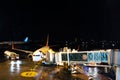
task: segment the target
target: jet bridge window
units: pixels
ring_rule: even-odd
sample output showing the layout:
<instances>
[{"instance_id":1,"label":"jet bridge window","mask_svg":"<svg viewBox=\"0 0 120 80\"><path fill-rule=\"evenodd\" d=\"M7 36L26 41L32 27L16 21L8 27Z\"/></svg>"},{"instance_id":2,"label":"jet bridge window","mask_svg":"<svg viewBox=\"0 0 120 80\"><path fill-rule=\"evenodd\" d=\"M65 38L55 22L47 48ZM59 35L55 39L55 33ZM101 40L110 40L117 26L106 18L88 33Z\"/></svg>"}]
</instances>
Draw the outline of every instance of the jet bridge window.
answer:
<instances>
[{"instance_id":1,"label":"jet bridge window","mask_svg":"<svg viewBox=\"0 0 120 80\"><path fill-rule=\"evenodd\" d=\"M87 53L69 53L69 60L72 61L87 61ZM63 53L62 56L62 61L67 61L67 57L68 59L67 54L68 53Z\"/></svg>"}]
</instances>

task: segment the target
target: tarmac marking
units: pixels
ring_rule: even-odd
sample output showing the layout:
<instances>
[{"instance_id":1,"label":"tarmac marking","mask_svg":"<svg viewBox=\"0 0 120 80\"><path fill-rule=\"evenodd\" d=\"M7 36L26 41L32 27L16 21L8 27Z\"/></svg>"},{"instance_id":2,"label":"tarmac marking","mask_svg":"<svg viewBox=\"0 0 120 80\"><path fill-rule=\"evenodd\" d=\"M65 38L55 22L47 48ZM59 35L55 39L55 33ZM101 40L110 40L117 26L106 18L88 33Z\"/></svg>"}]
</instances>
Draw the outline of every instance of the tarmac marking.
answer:
<instances>
[{"instance_id":1,"label":"tarmac marking","mask_svg":"<svg viewBox=\"0 0 120 80\"><path fill-rule=\"evenodd\" d=\"M35 77L38 73L34 71L25 71L27 72L23 72L22 71L21 76L26 77Z\"/></svg>"},{"instance_id":2,"label":"tarmac marking","mask_svg":"<svg viewBox=\"0 0 120 80\"><path fill-rule=\"evenodd\" d=\"M21 75L21 76L26 77L34 77L38 75L38 73L32 70L36 70L34 69L39 68L37 67L41 64L43 60L45 60L46 59L42 59L42 60L38 61L36 65L31 69L31 71L22 72ZM40 71L40 73L41 73L41 72Z\"/></svg>"}]
</instances>

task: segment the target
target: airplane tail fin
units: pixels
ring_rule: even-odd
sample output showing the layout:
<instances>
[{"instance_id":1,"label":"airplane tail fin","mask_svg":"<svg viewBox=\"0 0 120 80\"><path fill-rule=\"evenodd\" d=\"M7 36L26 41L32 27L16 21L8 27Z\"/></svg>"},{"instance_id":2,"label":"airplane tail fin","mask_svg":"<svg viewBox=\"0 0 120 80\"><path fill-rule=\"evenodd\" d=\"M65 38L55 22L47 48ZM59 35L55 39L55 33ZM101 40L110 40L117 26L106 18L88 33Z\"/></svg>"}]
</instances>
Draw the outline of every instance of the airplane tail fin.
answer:
<instances>
[{"instance_id":1,"label":"airplane tail fin","mask_svg":"<svg viewBox=\"0 0 120 80\"><path fill-rule=\"evenodd\" d=\"M29 38L27 37L25 37L24 42L28 42Z\"/></svg>"},{"instance_id":2,"label":"airplane tail fin","mask_svg":"<svg viewBox=\"0 0 120 80\"><path fill-rule=\"evenodd\" d=\"M14 49L15 49L13 40L12 42L12 46L11 44L13 50Z\"/></svg>"},{"instance_id":3,"label":"airplane tail fin","mask_svg":"<svg viewBox=\"0 0 120 80\"><path fill-rule=\"evenodd\" d=\"M55 53L55 51L50 48L48 44L49 40L49 35L48 33L47 38L46 45L39 49L41 51L45 54L48 52L51 53Z\"/></svg>"},{"instance_id":4,"label":"airplane tail fin","mask_svg":"<svg viewBox=\"0 0 120 80\"><path fill-rule=\"evenodd\" d=\"M14 41L11 42L10 45L11 43L11 48L14 49L15 49L15 44L21 44L29 42L28 41L28 37L25 37L24 41L19 42L18 40L18 42Z\"/></svg>"},{"instance_id":5,"label":"airplane tail fin","mask_svg":"<svg viewBox=\"0 0 120 80\"><path fill-rule=\"evenodd\" d=\"M46 46L48 46L49 39L49 35L48 33L47 38Z\"/></svg>"}]
</instances>

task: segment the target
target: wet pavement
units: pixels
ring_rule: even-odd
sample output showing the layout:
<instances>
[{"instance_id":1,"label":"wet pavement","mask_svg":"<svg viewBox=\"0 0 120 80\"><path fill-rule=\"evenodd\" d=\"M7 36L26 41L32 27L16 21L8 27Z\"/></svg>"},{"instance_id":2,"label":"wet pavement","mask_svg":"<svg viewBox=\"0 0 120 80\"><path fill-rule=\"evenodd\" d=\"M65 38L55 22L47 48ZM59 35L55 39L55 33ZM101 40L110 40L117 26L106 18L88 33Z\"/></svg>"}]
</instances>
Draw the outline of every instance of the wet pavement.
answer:
<instances>
[{"instance_id":1,"label":"wet pavement","mask_svg":"<svg viewBox=\"0 0 120 80\"><path fill-rule=\"evenodd\" d=\"M27 59L22 59L24 60L14 60L16 61L12 60L8 60L3 62L0 62L0 74L1 72L0 76L0 80L88 80L88 77L86 75L80 74L78 75L79 74L75 74L77 75L82 77L73 76L62 67L58 66L41 66L39 65L36 69L32 70L35 66L37 64L33 62L32 61ZM37 75L33 77L30 77L26 76L28 77L24 76L21 76L22 73L27 72L32 72L30 71L37 72ZM28 75L30 74L25 74Z\"/></svg>"},{"instance_id":2,"label":"wet pavement","mask_svg":"<svg viewBox=\"0 0 120 80\"><path fill-rule=\"evenodd\" d=\"M112 79L111 79L105 76L106 75L98 74L95 67L93 69L93 67L88 69L86 73L85 71L85 74L80 73L78 74L71 74L67 69L60 66L43 66L37 65L37 66L35 69L36 63L32 62L33 61L26 59L22 59L24 60L9 60L2 62L0 62L0 80L87 80L91 77L94 77L94 80L114 80ZM37 73L38 74L33 77L28 76L32 74L25 74L25 76L20 75L25 72L32 72L32 71ZM34 71L33 69L34 67Z\"/></svg>"},{"instance_id":3,"label":"wet pavement","mask_svg":"<svg viewBox=\"0 0 120 80\"><path fill-rule=\"evenodd\" d=\"M31 65L35 63L25 60L21 60L23 61L19 60L14 61L8 60L7 61L0 63L0 74L1 72L0 76L0 80L25 80L25 78L20 76L21 73L27 70L31 70L29 69L34 65Z\"/></svg>"}]
</instances>

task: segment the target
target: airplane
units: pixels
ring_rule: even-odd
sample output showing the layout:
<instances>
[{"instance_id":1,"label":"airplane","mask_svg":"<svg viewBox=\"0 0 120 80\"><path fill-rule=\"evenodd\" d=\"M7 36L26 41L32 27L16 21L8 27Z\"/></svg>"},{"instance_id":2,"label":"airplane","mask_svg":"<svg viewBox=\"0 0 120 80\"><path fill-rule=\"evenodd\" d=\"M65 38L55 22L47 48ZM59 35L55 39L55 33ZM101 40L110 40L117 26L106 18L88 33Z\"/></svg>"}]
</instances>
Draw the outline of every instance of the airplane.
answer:
<instances>
[{"instance_id":1,"label":"airplane","mask_svg":"<svg viewBox=\"0 0 120 80\"><path fill-rule=\"evenodd\" d=\"M43 61L44 63L49 62L53 62L54 55L55 51L54 50L49 47L51 46L48 46L49 36L48 34L47 37L46 45L34 51L27 50L19 49L15 48L13 43L12 45L12 49L15 50L24 52L28 54L28 58L32 57L32 61L37 62L43 59L43 58L46 60Z\"/></svg>"},{"instance_id":2,"label":"airplane","mask_svg":"<svg viewBox=\"0 0 120 80\"><path fill-rule=\"evenodd\" d=\"M19 54L16 53L16 52L9 50L9 46L8 45L12 46L11 45L14 44L24 44L29 42L29 38L28 37L24 37L26 38L22 41L6 41L0 42L1 47L6 49L8 49L4 51L4 55L5 55L7 59L16 60L20 59L19 58ZM13 48L14 46L14 45L11 47Z\"/></svg>"}]
</instances>

